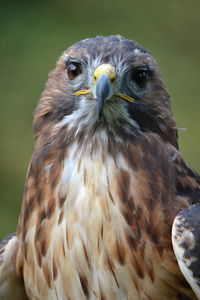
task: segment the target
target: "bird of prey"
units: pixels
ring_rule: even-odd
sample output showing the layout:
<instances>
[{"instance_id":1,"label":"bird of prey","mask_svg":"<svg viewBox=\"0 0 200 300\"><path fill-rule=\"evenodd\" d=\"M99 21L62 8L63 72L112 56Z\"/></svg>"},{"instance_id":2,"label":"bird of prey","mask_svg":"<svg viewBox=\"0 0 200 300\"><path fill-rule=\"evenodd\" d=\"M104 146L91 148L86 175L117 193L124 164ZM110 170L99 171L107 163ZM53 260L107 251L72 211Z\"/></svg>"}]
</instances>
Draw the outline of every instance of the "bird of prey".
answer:
<instances>
[{"instance_id":1,"label":"bird of prey","mask_svg":"<svg viewBox=\"0 0 200 300\"><path fill-rule=\"evenodd\" d=\"M21 213L16 233L7 237L0 245L0 299L7 300L59 300L99 299L103 300L172 299L188 300L200 298L200 177L186 165L178 149L177 128L171 109L170 100L156 63L151 54L137 43L118 35L114 36L89 38L76 43L63 52L57 63L55 70L51 72L35 112L33 127L35 136L35 146L27 176Z\"/></svg>"}]
</instances>

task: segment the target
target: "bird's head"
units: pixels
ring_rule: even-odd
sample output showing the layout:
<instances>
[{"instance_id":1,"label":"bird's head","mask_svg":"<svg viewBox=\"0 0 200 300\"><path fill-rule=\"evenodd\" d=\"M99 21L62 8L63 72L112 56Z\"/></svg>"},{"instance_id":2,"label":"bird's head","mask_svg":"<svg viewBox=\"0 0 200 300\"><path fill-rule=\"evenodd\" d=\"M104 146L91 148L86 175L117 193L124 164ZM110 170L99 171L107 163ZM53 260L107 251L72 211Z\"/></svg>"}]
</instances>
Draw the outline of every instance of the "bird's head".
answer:
<instances>
[{"instance_id":1,"label":"bird's head","mask_svg":"<svg viewBox=\"0 0 200 300\"><path fill-rule=\"evenodd\" d=\"M97 124L104 124L134 132L134 129L142 131L151 131L159 133L166 139L171 139L172 143L176 145L176 136L175 123L171 111L168 93L166 91L157 65L151 54L134 41L128 40L122 36L116 35L117 36L99 37L86 39L76 43L65 51L58 61L57 65L54 71L50 73L49 78L35 114L34 128L36 133L40 132L42 127L46 125L57 124L69 126L83 131Z\"/></svg>"}]
</instances>

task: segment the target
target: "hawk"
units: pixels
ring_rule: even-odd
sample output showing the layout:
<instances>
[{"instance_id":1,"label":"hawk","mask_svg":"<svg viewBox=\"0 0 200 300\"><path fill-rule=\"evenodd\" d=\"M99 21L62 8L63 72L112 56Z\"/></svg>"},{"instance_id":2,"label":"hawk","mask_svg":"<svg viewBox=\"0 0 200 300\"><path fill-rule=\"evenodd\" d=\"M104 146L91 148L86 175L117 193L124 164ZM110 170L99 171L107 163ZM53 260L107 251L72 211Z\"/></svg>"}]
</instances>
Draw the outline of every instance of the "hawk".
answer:
<instances>
[{"instance_id":1,"label":"hawk","mask_svg":"<svg viewBox=\"0 0 200 300\"><path fill-rule=\"evenodd\" d=\"M51 72L35 112L33 127L35 136L35 146L27 176L21 213L16 233L7 237L0 245L0 299L61 300L96 299L106 300L167 299L200 299L200 177L186 165L178 149L177 128L171 109L169 96L166 90L157 65L151 54L137 43L120 36L114 36L89 38L76 43L63 52L57 63L55 70Z\"/></svg>"}]
</instances>

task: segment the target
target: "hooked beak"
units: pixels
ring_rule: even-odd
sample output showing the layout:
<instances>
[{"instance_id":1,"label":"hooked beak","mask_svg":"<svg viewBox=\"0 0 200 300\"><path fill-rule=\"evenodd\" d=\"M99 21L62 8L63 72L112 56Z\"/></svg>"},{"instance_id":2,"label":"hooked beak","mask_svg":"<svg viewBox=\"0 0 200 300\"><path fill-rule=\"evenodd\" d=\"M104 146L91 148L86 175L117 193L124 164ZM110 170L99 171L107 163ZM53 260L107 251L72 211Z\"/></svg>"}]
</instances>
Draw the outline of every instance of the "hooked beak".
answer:
<instances>
[{"instance_id":1,"label":"hooked beak","mask_svg":"<svg viewBox=\"0 0 200 300\"><path fill-rule=\"evenodd\" d=\"M106 101L112 97L114 93L114 89L113 85L116 78L116 75L115 70L113 66L109 64L103 64L96 68L96 69L93 75L94 79L93 93L96 99L96 103L98 118L100 119L102 115L104 105Z\"/></svg>"},{"instance_id":2,"label":"hooked beak","mask_svg":"<svg viewBox=\"0 0 200 300\"><path fill-rule=\"evenodd\" d=\"M94 95L96 98L96 102L97 112L99 119L101 118L103 110L104 105L107 99L109 99L113 96L114 92L113 85L116 78L116 75L114 67L108 64L103 64L98 67L95 71L93 77L94 75L94 87L93 91Z\"/></svg>"},{"instance_id":3,"label":"hooked beak","mask_svg":"<svg viewBox=\"0 0 200 300\"><path fill-rule=\"evenodd\" d=\"M93 83L90 89L85 89L75 92L75 95L82 95L91 93L94 95L94 99L96 99L96 103L98 118L101 119L105 102L113 96L117 96L117 97L129 102L134 102L133 98L125 94L119 93L115 93L114 90L114 86L116 78L116 72L114 67L110 64L100 64L95 70L93 74Z\"/></svg>"},{"instance_id":4,"label":"hooked beak","mask_svg":"<svg viewBox=\"0 0 200 300\"><path fill-rule=\"evenodd\" d=\"M99 78L96 85L96 101L97 111L99 119L101 118L104 105L104 104L110 93L110 81L107 75L108 74L102 74Z\"/></svg>"}]
</instances>

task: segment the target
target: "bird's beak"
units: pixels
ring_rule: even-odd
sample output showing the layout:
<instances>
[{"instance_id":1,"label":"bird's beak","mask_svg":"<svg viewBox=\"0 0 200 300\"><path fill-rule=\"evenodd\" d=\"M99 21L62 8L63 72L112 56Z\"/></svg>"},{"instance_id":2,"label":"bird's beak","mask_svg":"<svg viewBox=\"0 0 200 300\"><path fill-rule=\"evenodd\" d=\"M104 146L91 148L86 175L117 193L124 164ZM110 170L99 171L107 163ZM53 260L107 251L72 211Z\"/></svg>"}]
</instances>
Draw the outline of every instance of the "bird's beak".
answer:
<instances>
[{"instance_id":1,"label":"bird's beak","mask_svg":"<svg viewBox=\"0 0 200 300\"><path fill-rule=\"evenodd\" d=\"M105 102L113 96L115 96L129 102L134 102L133 98L125 94L119 93L115 93L114 91L114 87L116 79L116 72L114 67L110 64L100 64L95 70L93 74L93 83L90 89L83 89L75 92L74 94L78 96L80 95L89 94L93 94L94 98L92 99L96 99L96 104L98 116L99 120L101 118Z\"/></svg>"},{"instance_id":2,"label":"bird's beak","mask_svg":"<svg viewBox=\"0 0 200 300\"><path fill-rule=\"evenodd\" d=\"M103 64L99 66L98 66L94 72L93 76L94 80L92 91L96 100L97 113L99 118L100 119L102 115L103 109L105 102L113 96L114 92L114 83L116 78L116 74L115 70L113 66L109 64Z\"/></svg>"}]
</instances>

